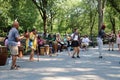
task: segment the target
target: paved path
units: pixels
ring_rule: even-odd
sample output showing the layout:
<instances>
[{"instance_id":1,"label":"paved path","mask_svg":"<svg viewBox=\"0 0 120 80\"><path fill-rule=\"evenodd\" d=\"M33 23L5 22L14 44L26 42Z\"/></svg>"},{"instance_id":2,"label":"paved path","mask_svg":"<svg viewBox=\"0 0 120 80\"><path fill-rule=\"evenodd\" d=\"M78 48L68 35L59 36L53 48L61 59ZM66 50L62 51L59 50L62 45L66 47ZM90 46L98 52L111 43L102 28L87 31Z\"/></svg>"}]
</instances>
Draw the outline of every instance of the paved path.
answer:
<instances>
[{"instance_id":1,"label":"paved path","mask_svg":"<svg viewBox=\"0 0 120 80\"><path fill-rule=\"evenodd\" d=\"M115 51L106 51L109 49L105 48L108 46L104 46L104 54L103 52L104 57L103 59L99 59L98 56L97 47L95 48L89 48L89 50L87 51L81 51L80 54L81 58L79 59L73 59L69 56L68 56L67 52L57 53L60 55L51 57L47 56L41 56L39 62L37 62L37 57L35 56L36 57L36 61L32 62L28 62L29 56L25 56L21 59L18 59L18 64L22 67L18 70L9 70L10 65L0 66L0 80L120 80L120 63L119 65L120 57L120 52L115 47Z\"/></svg>"}]
</instances>

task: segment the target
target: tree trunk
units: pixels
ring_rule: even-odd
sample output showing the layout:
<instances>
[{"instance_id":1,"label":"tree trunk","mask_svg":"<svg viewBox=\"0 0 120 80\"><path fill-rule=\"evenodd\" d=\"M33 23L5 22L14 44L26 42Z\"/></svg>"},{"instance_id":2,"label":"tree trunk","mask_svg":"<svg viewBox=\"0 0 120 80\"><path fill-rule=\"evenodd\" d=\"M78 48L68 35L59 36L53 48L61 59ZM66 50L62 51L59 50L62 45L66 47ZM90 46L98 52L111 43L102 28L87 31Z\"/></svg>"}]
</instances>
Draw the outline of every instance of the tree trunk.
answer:
<instances>
[{"instance_id":1,"label":"tree trunk","mask_svg":"<svg viewBox=\"0 0 120 80\"><path fill-rule=\"evenodd\" d=\"M46 11L44 11L43 14L43 21L44 27L43 25L44 33L44 37L46 37L47 31L47 18Z\"/></svg>"},{"instance_id":2,"label":"tree trunk","mask_svg":"<svg viewBox=\"0 0 120 80\"><path fill-rule=\"evenodd\" d=\"M51 31L52 33L53 27L53 14L51 10L50 13L50 18L51 22L50 20Z\"/></svg>"},{"instance_id":3,"label":"tree trunk","mask_svg":"<svg viewBox=\"0 0 120 80\"><path fill-rule=\"evenodd\" d=\"M110 21L112 25L112 30L116 35L115 23L115 18L112 18L110 14Z\"/></svg>"},{"instance_id":4,"label":"tree trunk","mask_svg":"<svg viewBox=\"0 0 120 80\"><path fill-rule=\"evenodd\" d=\"M32 0L35 5L36 5L37 9L38 9L43 21L43 27L44 33L44 37L46 37L47 31L47 3L48 5L47 0ZM39 3L39 4L38 5L38 3Z\"/></svg>"},{"instance_id":5,"label":"tree trunk","mask_svg":"<svg viewBox=\"0 0 120 80\"><path fill-rule=\"evenodd\" d=\"M98 0L98 15L99 13L98 22L98 34L99 32L99 31L103 23L103 17L102 4L102 0Z\"/></svg>"},{"instance_id":6,"label":"tree trunk","mask_svg":"<svg viewBox=\"0 0 120 80\"><path fill-rule=\"evenodd\" d=\"M99 18L98 23L98 34L99 32L99 31L104 21L103 22L104 18L103 20L104 16L105 5L107 0L98 0L98 13L99 15L98 20Z\"/></svg>"}]
</instances>

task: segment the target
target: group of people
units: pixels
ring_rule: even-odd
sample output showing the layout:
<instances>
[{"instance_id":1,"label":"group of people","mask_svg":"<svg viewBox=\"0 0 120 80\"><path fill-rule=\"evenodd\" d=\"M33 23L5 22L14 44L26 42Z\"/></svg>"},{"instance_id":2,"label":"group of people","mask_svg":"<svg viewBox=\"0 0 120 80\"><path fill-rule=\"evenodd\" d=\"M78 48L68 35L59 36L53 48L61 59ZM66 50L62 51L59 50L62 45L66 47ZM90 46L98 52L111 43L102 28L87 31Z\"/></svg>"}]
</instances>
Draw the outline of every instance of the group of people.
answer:
<instances>
[{"instance_id":1,"label":"group of people","mask_svg":"<svg viewBox=\"0 0 120 80\"><path fill-rule=\"evenodd\" d=\"M40 47L44 46L45 43L46 45L48 39L49 42L48 43L51 48L52 46L52 41L56 41L58 44L59 47L60 45L60 51L62 51L62 48L64 44L63 44L60 36L58 33L56 36L48 35L47 39L47 40L45 39L43 39L41 35L38 35L36 29L33 29L30 33L29 31L25 31L25 32L24 34L20 36L19 31L18 33L19 23L16 19L13 23L13 26L10 30L8 35L5 40L5 46L7 46L10 51L12 58L12 62L10 70L11 68L11 70L15 69L19 69L17 68L20 67L20 66L16 64L16 61L19 53L18 46L20 46L20 41L25 38L26 38L26 42L25 47L26 47L25 51L28 51L30 48L31 53L30 51L30 55L29 60L32 61L34 60L34 53L37 49L38 53L40 52ZM53 50L52 50L53 52L55 51Z\"/></svg>"},{"instance_id":2,"label":"group of people","mask_svg":"<svg viewBox=\"0 0 120 80\"><path fill-rule=\"evenodd\" d=\"M118 50L120 51L120 29L116 35L115 34L112 30L112 32L108 34L106 34L106 37L108 41L109 46L108 47L108 51L114 51L114 47L115 41L118 46Z\"/></svg>"},{"instance_id":3,"label":"group of people","mask_svg":"<svg viewBox=\"0 0 120 80\"><path fill-rule=\"evenodd\" d=\"M65 37L63 40L61 37L59 33L58 33L55 35L50 34L46 37L48 38L43 38L41 35L37 34L37 30L35 29L33 29L30 33L29 31L25 31L25 33L21 36L20 36L18 31L19 25L18 21L14 21L13 24L13 26L9 32L6 42L6 44L4 45L8 46L11 53L12 59L12 63L11 67L12 71L14 69L18 69L19 65L16 64L17 57L19 53L18 50L18 46L21 39L25 38L26 40L26 45L25 43L26 48L25 51L28 51L30 48L31 53L30 54L29 60L32 61L34 60L34 53L37 49L38 53L40 52L40 47L42 47L46 44L48 44L50 47L53 47L53 42L56 42L58 47L57 51L58 50L60 50L61 53L63 51L63 47L66 46L67 46L68 51L70 51L70 47L74 48L73 49L73 53L71 54L70 54L72 58L80 58L80 47L85 49L85 51L88 47L90 42L92 42L87 36L86 34L82 39L81 41L81 39L77 28L74 29L72 34L70 35L65 35ZM97 39L99 54L99 58L102 58L103 39L105 36L106 38L106 34L104 30L105 30L105 25L102 25L102 26L98 34ZM114 42L115 36L113 32L109 35L109 49L108 49L110 52L110 47L112 44L112 52L114 49ZM120 52L120 30L117 35L117 39L116 39L118 46ZM52 53L53 53L56 51L52 48Z\"/></svg>"}]
</instances>

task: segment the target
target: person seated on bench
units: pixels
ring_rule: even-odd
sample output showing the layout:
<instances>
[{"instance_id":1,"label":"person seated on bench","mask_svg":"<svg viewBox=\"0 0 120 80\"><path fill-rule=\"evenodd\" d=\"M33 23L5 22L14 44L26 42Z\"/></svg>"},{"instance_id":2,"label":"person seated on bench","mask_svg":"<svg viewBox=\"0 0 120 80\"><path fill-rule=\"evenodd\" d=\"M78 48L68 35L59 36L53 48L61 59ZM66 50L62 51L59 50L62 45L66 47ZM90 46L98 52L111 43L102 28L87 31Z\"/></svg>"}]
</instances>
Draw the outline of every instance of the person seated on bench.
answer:
<instances>
[{"instance_id":1,"label":"person seated on bench","mask_svg":"<svg viewBox=\"0 0 120 80\"><path fill-rule=\"evenodd\" d=\"M42 35L38 35L37 40L38 48L38 52L40 52L40 47L43 47L45 43L45 40L40 36Z\"/></svg>"},{"instance_id":2,"label":"person seated on bench","mask_svg":"<svg viewBox=\"0 0 120 80\"><path fill-rule=\"evenodd\" d=\"M87 49L89 45L89 42L91 42L87 35L85 35L82 40L82 42L81 46L84 50L88 50Z\"/></svg>"},{"instance_id":3,"label":"person seated on bench","mask_svg":"<svg viewBox=\"0 0 120 80\"><path fill-rule=\"evenodd\" d=\"M58 32L56 35L56 41L58 44L59 47L60 45L60 52L64 51L62 49L64 45L64 43L62 39L61 38L60 34Z\"/></svg>"}]
</instances>

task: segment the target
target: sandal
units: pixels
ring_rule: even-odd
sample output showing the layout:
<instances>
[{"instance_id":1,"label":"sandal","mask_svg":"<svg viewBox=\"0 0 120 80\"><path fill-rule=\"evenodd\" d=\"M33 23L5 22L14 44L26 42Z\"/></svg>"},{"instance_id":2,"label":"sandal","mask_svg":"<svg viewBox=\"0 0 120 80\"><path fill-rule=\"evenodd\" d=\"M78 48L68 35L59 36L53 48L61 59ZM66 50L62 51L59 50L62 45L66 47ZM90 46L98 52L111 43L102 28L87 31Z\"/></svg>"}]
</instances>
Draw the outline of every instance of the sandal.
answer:
<instances>
[{"instance_id":1,"label":"sandal","mask_svg":"<svg viewBox=\"0 0 120 80\"><path fill-rule=\"evenodd\" d=\"M14 66L11 66L10 70L18 70L18 67L16 66L12 67Z\"/></svg>"}]
</instances>

